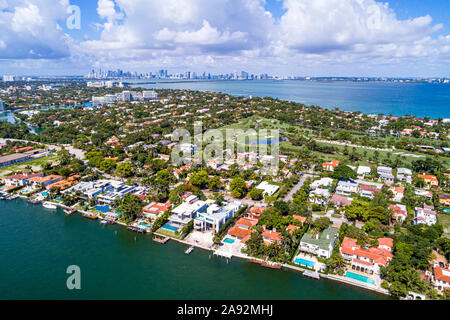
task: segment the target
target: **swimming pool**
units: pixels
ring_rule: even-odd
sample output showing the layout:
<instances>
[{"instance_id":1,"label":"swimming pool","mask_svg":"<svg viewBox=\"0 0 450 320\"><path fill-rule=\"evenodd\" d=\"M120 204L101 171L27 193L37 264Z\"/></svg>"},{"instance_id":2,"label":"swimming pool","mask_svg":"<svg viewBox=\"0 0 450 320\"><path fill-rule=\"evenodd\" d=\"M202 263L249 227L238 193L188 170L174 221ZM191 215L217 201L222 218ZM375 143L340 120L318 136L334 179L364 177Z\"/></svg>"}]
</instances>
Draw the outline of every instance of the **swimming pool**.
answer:
<instances>
[{"instance_id":1,"label":"swimming pool","mask_svg":"<svg viewBox=\"0 0 450 320\"><path fill-rule=\"evenodd\" d=\"M368 283L369 284L375 285L375 283L373 279L369 278L369 277L354 273L347 271L345 276L349 278L364 282Z\"/></svg>"},{"instance_id":2,"label":"swimming pool","mask_svg":"<svg viewBox=\"0 0 450 320\"><path fill-rule=\"evenodd\" d=\"M149 228L152 226L149 224L145 224L144 222L140 222L139 225L144 226Z\"/></svg>"},{"instance_id":3,"label":"swimming pool","mask_svg":"<svg viewBox=\"0 0 450 320\"><path fill-rule=\"evenodd\" d=\"M109 211L109 205L104 205L106 206L95 206L95 210L97 210L101 212L106 213Z\"/></svg>"},{"instance_id":4,"label":"swimming pool","mask_svg":"<svg viewBox=\"0 0 450 320\"><path fill-rule=\"evenodd\" d=\"M232 242L233 244L235 240L229 238L225 238L223 241L223 242L232 244Z\"/></svg>"},{"instance_id":5,"label":"swimming pool","mask_svg":"<svg viewBox=\"0 0 450 320\"><path fill-rule=\"evenodd\" d=\"M447 213L450 213L450 209L444 209L443 211Z\"/></svg>"},{"instance_id":6,"label":"swimming pool","mask_svg":"<svg viewBox=\"0 0 450 320\"><path fill-rule=\"evenodd\" d=\"M47 192L43 192L40 194L44 197L47 197L48 195L48 193Z\"/></svg>"},{"instance_id":7,"label":"swimming pool","mask_svg":"<svg viewBox=\"0 0 450 320\"><path fill-rule=\"evenodd\" d=\"M178 231L179 228L173 226L169 223L167 223L160 228L165 229L169 231L174 232Z\"/></svg>"},{"instance_id":8,"label":"swimming pool","mask_svg":"<svg viewBox=\"0 0 450 320\"><path fill-rule=\"evenodd\" d=\"M296 258L294 261L294 263L301 265L302 265L306 266L310 268L314 268L315 263L311 261L299 258Z\"/></svg>"}]
</instances>

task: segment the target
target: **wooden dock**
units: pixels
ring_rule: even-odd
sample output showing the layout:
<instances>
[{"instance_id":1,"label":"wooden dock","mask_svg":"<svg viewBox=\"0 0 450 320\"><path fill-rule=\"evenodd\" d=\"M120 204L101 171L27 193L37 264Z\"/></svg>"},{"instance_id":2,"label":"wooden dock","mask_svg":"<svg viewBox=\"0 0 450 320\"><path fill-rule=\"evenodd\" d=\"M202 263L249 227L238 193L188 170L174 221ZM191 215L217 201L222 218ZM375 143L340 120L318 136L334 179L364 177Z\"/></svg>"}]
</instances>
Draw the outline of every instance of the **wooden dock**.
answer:
<instances>
[{"instance_id":1,"label":"wooden dock","mask_svg":"<svg viewBox=\"0 0 450 320\"><path fill-rule=\"evenodd\" d=\"M170 240L170 237L160 238L156 236L154 236L153 239L153 241L164 244Z\"/></svg>"},{"instance_id":2,"label":"wooden dock","mask_svg":"<svg viewBox=\"0 0 450 320\"><path fill-rule=\"evenodd\" d=\"M303 275L318 280L320 279L320 277L319 273L307 270L306 269L303 273Z\"/></svg>"},{"instance_id":3,"label":"wooden dock","mask_svg":"<svg viewBox=\"0 0 450 320\"><path fill-rule=\"evenodd\" d=\"M194 250L194 246L190 246L185 252L185 254L189 254L188 255Z\"/></svg>"}]
</instances>

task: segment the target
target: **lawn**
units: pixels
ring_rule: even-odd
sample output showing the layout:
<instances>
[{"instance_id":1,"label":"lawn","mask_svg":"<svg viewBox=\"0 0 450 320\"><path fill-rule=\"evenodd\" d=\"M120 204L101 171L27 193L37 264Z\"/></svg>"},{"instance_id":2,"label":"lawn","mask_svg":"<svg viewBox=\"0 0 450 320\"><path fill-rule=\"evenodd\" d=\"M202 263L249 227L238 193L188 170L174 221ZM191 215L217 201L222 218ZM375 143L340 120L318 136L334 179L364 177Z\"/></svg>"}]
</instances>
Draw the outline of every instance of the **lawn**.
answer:
<instances>
[{"instance_id":1,"label":"lawn","mask_svg":"<svg viewBox=\"0 0 450 320\"><path fill-rule=\"evenodd\" d=\"M174 237L175 238L180 239L180 235L178 235L173 232L171 232L167 230L161 228L159 229L155 232L156 234L165 235L170 237Z\"/></svg>"},{"instance_id":2,"label":"lawn","mask_svg":"<svg viewBox=\"0 0 450 320\"><path fill-rule=\"evenodd\" d=\"M0 177L7 176L13 173L14 172L28 170L26 169L31 167L34 171L36 171L41 170L43 166L47 163L51 163L53 164L57 162L59 158L58 155L53 155L51 156L45 157L30 161L16 165L0 169Z\"/></svg>"},{"instance_id":3,"label":"lawn","mask_svg":"<svg viewBox=\"0 0 450 320\"><path fill-rule=\"evenodd\" d=\"M439 223L443 225L444 229L444 234L448 236L450 236L450 214L438 214L437 218L438 218Z\"/></svg>"}]
</instances>

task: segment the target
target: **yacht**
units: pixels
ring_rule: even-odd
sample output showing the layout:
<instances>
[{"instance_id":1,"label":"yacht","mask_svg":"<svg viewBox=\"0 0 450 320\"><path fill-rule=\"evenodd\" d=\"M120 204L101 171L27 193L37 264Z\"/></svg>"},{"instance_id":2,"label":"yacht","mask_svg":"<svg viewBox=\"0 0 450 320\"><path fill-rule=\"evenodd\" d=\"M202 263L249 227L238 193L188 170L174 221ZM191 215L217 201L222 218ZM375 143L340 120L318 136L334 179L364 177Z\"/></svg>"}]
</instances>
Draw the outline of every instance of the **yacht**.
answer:
<instances>
[{"instance_id":1,"label":"yacht","mask_svg":"<svg viewBox=\"0 0 450 320\"><path fill-rule=\"evenodd\" d=\"M48 209L57 209L57 206L54 204L50 202L45 202L43 203L43 207L44 207Z\"/></svg>"}]
</instances>

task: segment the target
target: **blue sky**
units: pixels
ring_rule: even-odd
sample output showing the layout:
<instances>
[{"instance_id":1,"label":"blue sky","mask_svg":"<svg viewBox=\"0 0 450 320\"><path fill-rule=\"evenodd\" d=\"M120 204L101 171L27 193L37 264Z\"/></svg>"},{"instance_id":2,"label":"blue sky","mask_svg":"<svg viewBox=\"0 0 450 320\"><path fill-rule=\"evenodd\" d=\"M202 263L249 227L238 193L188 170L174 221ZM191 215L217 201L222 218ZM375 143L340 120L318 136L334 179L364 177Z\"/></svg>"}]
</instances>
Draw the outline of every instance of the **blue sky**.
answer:
<instances>
[{"instance_id":1,"label":"blue sky","mask_svg":"<svg viewBox=\"0 0 450 320\"><path fill-rule=\"evenodd\" d=\"M91 68L114 69L148 72L164 68L174 72L188 71L231 72L245 70L254 73L266 72L279 75L345 76L450 76L450 16L447 0L396 0L380 2L371 0L141 0L0 0L0 24L4 31L0 36L0 67L3 73L20 74L86 74ZM69 5L78 5L81 11L81 29L69 29L65 23L69 15L66 10Z\"/></svg>"}]
</instances>

